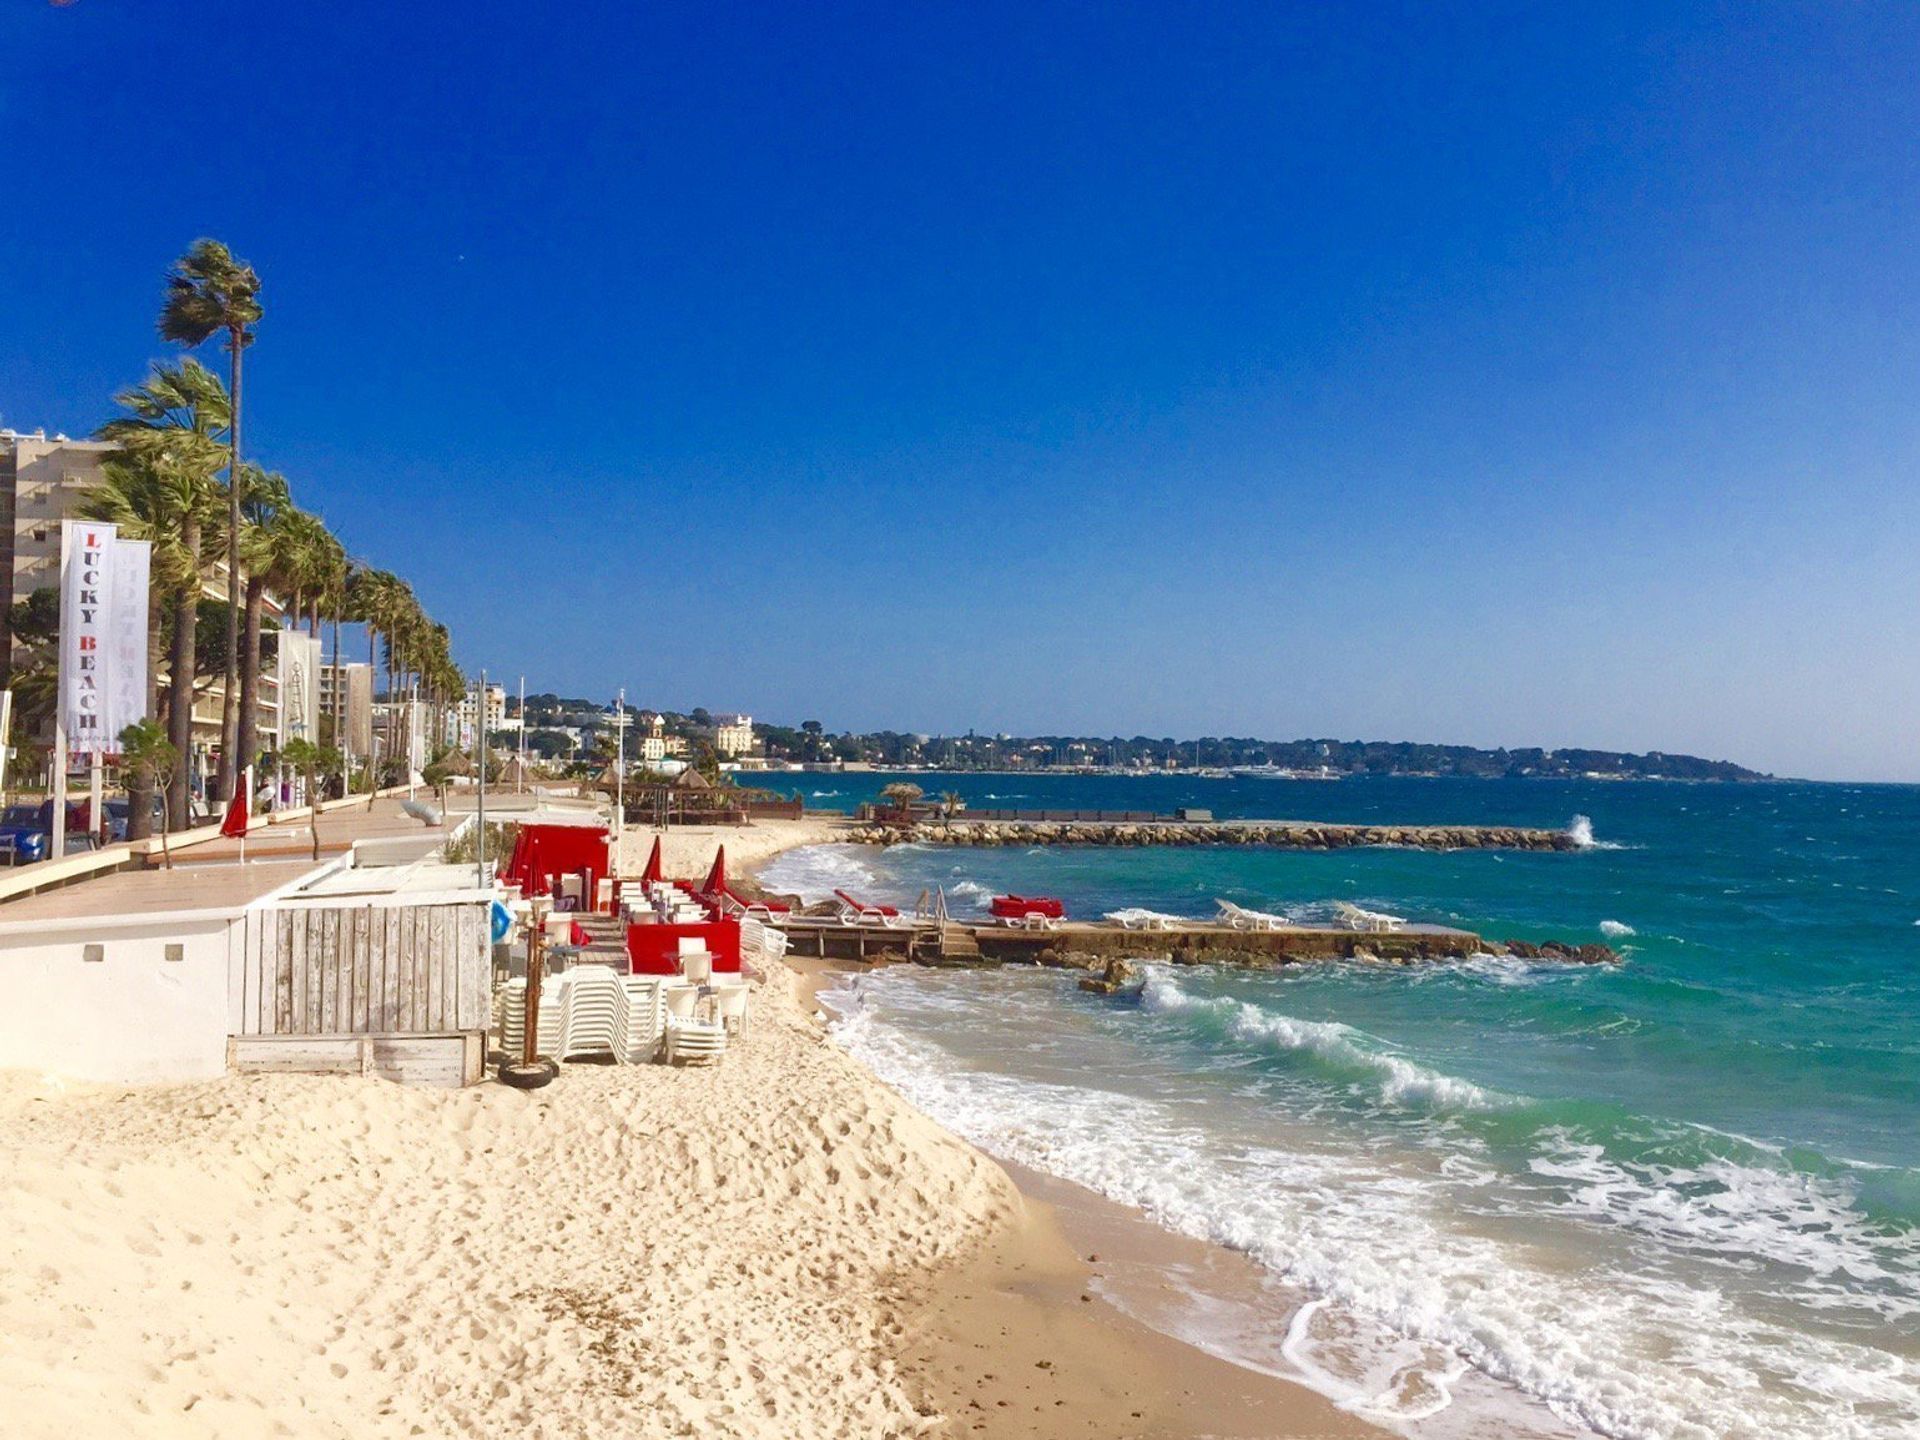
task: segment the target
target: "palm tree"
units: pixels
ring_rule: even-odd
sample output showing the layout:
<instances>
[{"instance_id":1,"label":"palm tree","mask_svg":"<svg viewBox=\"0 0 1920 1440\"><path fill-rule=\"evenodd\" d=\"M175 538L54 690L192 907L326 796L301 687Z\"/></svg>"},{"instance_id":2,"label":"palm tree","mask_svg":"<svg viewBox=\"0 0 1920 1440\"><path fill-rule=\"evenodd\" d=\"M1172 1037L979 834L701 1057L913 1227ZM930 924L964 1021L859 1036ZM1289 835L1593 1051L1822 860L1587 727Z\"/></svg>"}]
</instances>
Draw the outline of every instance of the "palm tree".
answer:
<instances>
[{"instance_id":1,"label":"palm tree","mask_svg":"<svg viewBox=\"0 0 1920 1440\"><path fill-rule=\"evenodd\" d=\"M241 768L255 759L258 746L257 691L262 667L261 640L265 601L269 591L297 595L310 580L316 561L317 536L325 531L317 519L294 506L285 477L243 464L244 495L241 558L245 574L243 632L239 691L243 701L238 718L236 761Z\"/></svg>"},{"instance_id":2,"label":"palm tree","mask_svg":"<svg viewBox=\"0 0 1920 1440\"><path fill-rule=\"evenodd\" d=\"M216 334L225 334L229 362L230 424L228 428L228 617L221 755L218 784L220 799L231 796L236 763L240 634L240 556L242 484L240 466L241 434L242 354L254 342L253 328L262 317L259 276L217 240L198 239L169 271L165 298L157 323L161 338L195 348Z\"/></svg>"},{"instance_id":3,"label":"palm tree","mask_svg":"<svg viewBox=\"0 0 1920 1440\"><path fill-rule=\"evenodd\" d=\"M169 660L168 740L183 762L168 775L170 814L182 818L187 812L188 772L185 761L191 753L197 622L204 561L201 543L211 521L217 527L215 506L222 437L229 428L231 412L226 389L212 372L190 359L175 367L156 365L145 383L115 397L125 414L106 423L97 433L119 447L103 461L104 484L88 495L80 508L81 516L116 523L128 536L152 542L151 584L158 603L150 605L148 704L157 701L156 663L160 620L169 604L173 615ZM142 817L147 811L136 802L131 816Z\"/></svg>"}]
</instances>

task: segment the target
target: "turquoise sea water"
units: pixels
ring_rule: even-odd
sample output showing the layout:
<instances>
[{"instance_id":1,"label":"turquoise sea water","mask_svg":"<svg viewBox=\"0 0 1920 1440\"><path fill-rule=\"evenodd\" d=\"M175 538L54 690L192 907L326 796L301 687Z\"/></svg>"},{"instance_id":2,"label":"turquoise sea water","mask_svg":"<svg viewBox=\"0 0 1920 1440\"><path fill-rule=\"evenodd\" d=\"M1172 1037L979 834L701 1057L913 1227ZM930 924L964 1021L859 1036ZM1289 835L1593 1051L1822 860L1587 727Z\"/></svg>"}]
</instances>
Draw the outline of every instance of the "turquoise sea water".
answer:
<instances>
[{"instance_id":1,"label":"turquoise sea water","mask_svg":"<svg viewBox=\"0 0 1920 1440\"><path fill-rule=\"evenodd\" d=\"M1261 1351L1371 1413L1434 1432L1476 1433L1466 1401L1487 1376L1566 1423L1617 1435L1920 1435L1920 861L1920 790L1908 787L1370 780L1320 784L1251 779L962 776L920 782L1005 808L1210 808L1220 816L1562 825L1589 816L1595 845L1574 854L1394 851L814 849L782 858L765 876L776 887L818 892L839 884L899 902L941 883L958 911L1004 889L1061 895L1079 917L1127 905L1206 915L1216 897L1311 916L1338 899L1503 937L1609 940L1627 956L1616 970L1487 959L1417 970L1330 963L1265 974L1158 966L1139 1001L1095 1000L1053 972L888 972L861 980L842 1001L841 1039L946 1123L986 1146L1142 1206L1164 1223L1247 1250L1280 1284L1271 1315L1238 1316L1232 1349ZM817 789L877 788L887 777L808 777Z\"/></svg>"}]
</instances>

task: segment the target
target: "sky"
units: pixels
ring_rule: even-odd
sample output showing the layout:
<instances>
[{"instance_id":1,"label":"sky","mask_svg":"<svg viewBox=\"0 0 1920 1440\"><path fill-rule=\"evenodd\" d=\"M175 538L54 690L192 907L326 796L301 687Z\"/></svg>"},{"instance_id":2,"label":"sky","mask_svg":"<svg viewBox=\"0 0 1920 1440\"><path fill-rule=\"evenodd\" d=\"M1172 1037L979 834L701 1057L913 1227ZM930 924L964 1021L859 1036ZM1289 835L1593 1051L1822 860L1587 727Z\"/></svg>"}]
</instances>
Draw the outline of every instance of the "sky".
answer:
<instances>
[{"instance_id":1,"label":"sky","mask_svg":"<svg viewBox=\"0 0 1920 1440\"><path fill-rule=\"evenodd\" d=\"M10 0L1 8L0 425L87 434L167 348L152 328L166 265L199 235L218 236L262 273L266 316L247 362L245 444L364 559L407 576L469 670L542 690L857 729L1354 738L1691 752L1795 776L1920 782L1920 12L1904 5L831 5L369 3L264 6L232 0Z\"/></svg>"}]
</instances>

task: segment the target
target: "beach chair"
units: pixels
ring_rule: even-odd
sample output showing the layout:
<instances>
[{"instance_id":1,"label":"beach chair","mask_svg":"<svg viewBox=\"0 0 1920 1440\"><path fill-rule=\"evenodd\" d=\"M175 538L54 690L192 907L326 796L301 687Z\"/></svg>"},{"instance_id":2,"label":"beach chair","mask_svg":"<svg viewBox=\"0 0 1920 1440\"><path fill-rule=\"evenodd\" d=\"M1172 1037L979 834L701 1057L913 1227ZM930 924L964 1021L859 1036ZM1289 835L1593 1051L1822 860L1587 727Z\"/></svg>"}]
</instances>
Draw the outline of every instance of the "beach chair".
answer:
<instances>
[{"instance_id":1,"label":"beach chair","mask_svg":"<svg viewBox=\"0 0 1920 1440\"><path fill-rule=\"evenodd\" d=\"M1353 930L1375 933L1390 933L1398 931L1407 923L1404 918L1382 912L1370 911L1346 902L1336 902L1334 908L1337 916Z\"/></svg>"},{"instance_id":2,"label":"beach chair","mask_svg":"<svg viewBox=\"0 0 1920 1440\"><path fill-rule=\"evenodd\" d=\"M665 1008L664 1052L668 1064L684 1063L715 1064L724 1054L727 1040L725 1027L720 1023L698 1019L699 990L689 985L668 985L662 991Z\"/></svg>"},{"instance_id":3,"label":"beach chair","mask_svg":"<svg viewBox=\"0 0 1920 1440\"><path fill-rule=\"evenodd\" d=\"M1139 907L1130 907L1108 913L1103 918L1117 922L1126 930L1153 930L1164 931L1182 922L1183 917L1176 916Z\"/></svg>"},{"instance_id":4,"label":"beach chair","mask_svg":"<svg viewBox=\"0 0 1920 1440\"><path fill-rule=\"evenodd\" d=\"M643 1063L653 1060L659 1054L665 1031L664 983L660 977L627 975L619 978L623 999L615 1034L615 1057L625 1063Z\"/></svg>"},{"instance_id":5,"label":"beach chair","mask_svg":"<svg viewBox=\"0 0 1920 1440\"><path fill-rule=\"evenodd\" d=\"M723 984L712 987L717 1021L732 1035L744 1038L747 1028L749 988L746 984Z\"/></svg>"},{"instance_id":6,"label":"beach chair","mask_svg":"<svg viewBox=\"0 0 1920 1440\"><path fill-rule=\"evenodd\" d=\"M714 957L697 937L682 937L677 941L678 955L678 967L682 978L691 985L706 985L711 981Z\"/></svg>"},{"instance_id":7,"label":"beach chair","mask_svg":"<svg viewBox=\"0 0 1920 1440\"><path fill-rule=\"evenodd\" d=\"M501 1050L506 1056L516 1059L524 1052L526 1021L526 982L524 978L514 978L503 987L500 1024ZM562 997L556 986L542 987L538 1021L538 1038L541 1054L557 1059L556 1042L562 1039Z\"/></svg>"},{"instance_id":8,"label":"beach chair","mask_svg":"<svg viewBox=\"0 0 1920 1440\"><path fill-rule=\"evenodd\" d=\"M568 971L560 980L562 995L560 1044L553 1056L564 1061L581 1055L607 1053L622 1059L615 1035L622 1027L626 999L617 974L603 966L588 966Z\"/></svg>"},{"instance_id":9,"label":"beach chair","mask_svg":"<svg viewBox=\"0 0 1920 1440\"><path fill-rule=\"evenodd\" d=\"M1289 927L1293 923L1284 915L1245 908L1227 900L1216 900L1222 921L1234 929L1249 931L1275 931Z\"/></svg>"}]
</instances>

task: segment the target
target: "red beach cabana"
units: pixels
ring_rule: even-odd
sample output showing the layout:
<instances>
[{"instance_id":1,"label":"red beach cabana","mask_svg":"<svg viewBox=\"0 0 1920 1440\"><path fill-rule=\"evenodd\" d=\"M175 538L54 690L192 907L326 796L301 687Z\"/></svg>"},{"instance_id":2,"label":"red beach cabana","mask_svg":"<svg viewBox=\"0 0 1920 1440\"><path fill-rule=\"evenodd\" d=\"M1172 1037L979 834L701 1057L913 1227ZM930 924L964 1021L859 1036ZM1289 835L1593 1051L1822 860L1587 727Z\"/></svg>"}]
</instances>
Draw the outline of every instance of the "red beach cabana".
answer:
<instances>
[{"instance_id":1,"label":"red beach cabana","mask_svg":"<svg viewBox=\"0 0 1920 1440\"><path fill-rule=\"evenodd\" d=\"M598 893L598 882L610 873L608 828L601 822L531 821L521 823L503 878L508 884L517 884L526 895L551 893L560 876L588 872L586 894L590 899Z\"/></svg>"}]
</instances>

